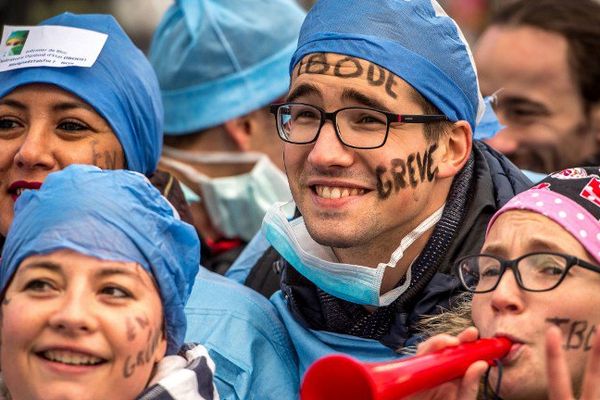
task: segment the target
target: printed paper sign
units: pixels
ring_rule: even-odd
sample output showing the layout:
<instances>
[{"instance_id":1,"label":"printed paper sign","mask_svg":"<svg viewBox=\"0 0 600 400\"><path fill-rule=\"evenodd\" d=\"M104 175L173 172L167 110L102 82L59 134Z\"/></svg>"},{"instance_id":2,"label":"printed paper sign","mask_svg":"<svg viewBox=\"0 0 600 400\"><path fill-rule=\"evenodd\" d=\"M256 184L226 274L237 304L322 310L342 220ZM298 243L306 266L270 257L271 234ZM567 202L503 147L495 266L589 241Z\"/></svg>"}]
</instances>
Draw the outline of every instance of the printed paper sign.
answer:
<instances>
[{"instance_id":1,"label":"printed paper sign","mask_svg":"<svg viewBox=\"0 0 600 400\"><path fill-rule=\"evenodd\" d=\"M2 35L0 46L0 72L14 69L43 66L48 67L66 67L70 66L85 67L90 67L94 64L108 37L106 34L78 28L58 26L5 26Z\"/></svg>"}]
</instances>

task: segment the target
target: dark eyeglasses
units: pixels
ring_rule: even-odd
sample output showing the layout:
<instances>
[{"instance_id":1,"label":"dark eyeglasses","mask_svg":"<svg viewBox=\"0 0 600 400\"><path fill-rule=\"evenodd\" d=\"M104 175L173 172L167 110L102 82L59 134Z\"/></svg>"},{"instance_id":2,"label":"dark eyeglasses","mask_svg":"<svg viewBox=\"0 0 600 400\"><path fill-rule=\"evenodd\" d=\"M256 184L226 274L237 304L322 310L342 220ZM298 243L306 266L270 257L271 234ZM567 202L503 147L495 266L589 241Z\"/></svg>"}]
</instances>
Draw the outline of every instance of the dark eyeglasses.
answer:
<instances>
[{"instance_id":1,"label":"dark eyeglasses","mask_svg":"<svg viewBox=\"0 0 600 400\"><path fill-rule=\"evenodd\" d=\"M471 255L458 259L455 264L456 273L465 289L474 293L485 293L495 290L506 270L511 269L519 287L526 291L539 292L548 291L557 287L563 280L568 272L573 266L577 266L600 273L600 267L592 264L573 256L559 253L545 252L537 252L526 254L513 260L506 260L497 256L485 254Z\"/></svg>"},{"instance_id":2,"label":"dark eyeglasses","mask_svg":"<svg viewBox=\"0 0 600 400\"><path fill-rule=\"evenodd\" d=\"M347 147L362 149L373 149L383 146L386 141L391 123L424 123L448 121L446 115L414 115L396 114L366 107L345 107L329 113L318 107L302 103L271 104L270 112L275 115L279 137L286 142L297 144L308 144L316 141L323 126L328 119L332 122L339 140Z\"/></svg>"}]
</instances>

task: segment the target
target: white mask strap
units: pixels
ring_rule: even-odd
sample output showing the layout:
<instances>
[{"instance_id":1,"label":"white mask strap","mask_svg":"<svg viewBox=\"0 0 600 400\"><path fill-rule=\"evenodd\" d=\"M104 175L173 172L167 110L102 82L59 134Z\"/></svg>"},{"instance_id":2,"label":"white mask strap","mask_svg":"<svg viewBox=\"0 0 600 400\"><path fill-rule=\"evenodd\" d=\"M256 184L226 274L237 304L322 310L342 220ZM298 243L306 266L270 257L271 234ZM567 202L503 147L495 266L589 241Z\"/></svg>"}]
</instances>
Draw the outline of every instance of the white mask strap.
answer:
<instances>
[{"instance_id":1,"label":"white mask strap","mask_svg":"<svg viewBox=\"0 0 600 400\"><path fill-rule=\"evenodd\" d=\"M265 154L258 152L243 152L201 151L189 151L177 149L167 146L163 146L163 154L167 156L188 162L196 163L215 164L222 164L226 163L233 164L240 164L255 163L265 156Z\"/></svg>"},{"instance_id":2,"label":"white mask strap","mask_svg":"<svg viewBox=\"0 0 600 400\"><path fill-rule=\"evenodd\" d=\"M442 214L445 206L445 203L431 215L419 224L414 230L409 233L401 240L400 245L392 254L389 263L380 263L377 267L389 267L394 268L399 260L403 257L404 251L408 248L420 237L440 220Z\"/></svg>"},{"instance_id":3,"label":"white mask strap","mask_svg":"<svg viewBox=\"0 0 600 400\"><path fill-rule=\"evenodd\" d=\"M191 179L194 175L201 174L196 169L180 161L167 157L163 156L160 161L161 163L182 173Z\"/></svg>"}]
</instances>

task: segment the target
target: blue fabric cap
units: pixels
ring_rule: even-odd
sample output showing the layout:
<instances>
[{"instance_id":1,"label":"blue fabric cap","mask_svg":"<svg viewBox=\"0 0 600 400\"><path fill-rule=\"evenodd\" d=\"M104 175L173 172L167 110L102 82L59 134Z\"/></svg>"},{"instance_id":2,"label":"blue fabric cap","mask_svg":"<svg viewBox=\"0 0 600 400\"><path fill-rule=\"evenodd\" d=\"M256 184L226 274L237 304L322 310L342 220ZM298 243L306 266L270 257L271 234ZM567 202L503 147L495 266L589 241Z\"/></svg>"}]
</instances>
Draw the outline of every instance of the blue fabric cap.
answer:
<instances>
[{"instance_id":1,"label":"blue fabric cap","mask_svg":"<svg viewBox=\"0 0 600 400\"><path fill-rule=\"evenodd\" d=\"M467 43L455 22L448 16L435 0L319 0L309 12L301 29L298 47L292 59L290 73L303 57L312 53L336 53L360 58L378 65L397 75L412 86L452 121L465 120L474 128L484 109L483 100L480 93L473 59Z\"/></svg>"},{"instance_id":2,"label":"blue fabric cap","mask_svg":"<svg viewBox=\"0 0 600 400\"><path fill-rule=\"evenodd\" d=\"M61 171L48 175L40 190L25 191L16 202L14 221L7 235L2 255L0 274L0 292L4 293L12 277L23 260L31 255L49 253L63 249L69 249L85 255L107 260L131 262L138 263L153 276L159 287L166 324L167 354L176 354L183 342L186 329L184 306L191 292L192 286L199 267L200 243L194 228L180 220L167 200L139 173L124 170L103 171L96 167L87 165L71 165Z\"/></svg>"},{"instance_id":3,"label":"blue fabric cap","mask_svg":"<svg viewBox=\"0 0 600 400\"><path fill-rule=\"evenodd\" d=\"M64 13L44 21L39 25L55 25L85 29L107 34L108 38L98 58L92 67L65 67L61 68L47 67L28 67L4 72L0 72L0 99L20 86L35 83L53 84L76 95L92 106L110 125L119 140L124 152L128 169L151 175L156 169L162 149L163 110L157 78L151 66L144 55L133 43L111 15L77 15L69 13Z\"/></svg>"},{"instance_id":4,"label":"blue fabric cap","mask_svg":"<svg viewBox=\"0 0 600 400\"><path fill-rule=\"evenodd\" d=\"M187 134L218 125L230 119L245 115L268 104L287 92L289 84L288 65L296 46L298 35L305 13L293 0L177 0L164 16L154 35L149 57L158 75L165 107L165 132L169 135Z\"/></svg>"},{"instance_id":5,"label":"blue fabric cap","mask_svg":"<svg viewBox=\"0 0 600 400\"><path fill-rule=\"evenodd\" d=\"M492 102L496 100L491 96L489 96L484 99L485 105L485 111L476 126L474 134L474 138L481 140L488 139L493 137L501 130L506 126L501 124L492 106Z\"/></svg>"}]
</instances>

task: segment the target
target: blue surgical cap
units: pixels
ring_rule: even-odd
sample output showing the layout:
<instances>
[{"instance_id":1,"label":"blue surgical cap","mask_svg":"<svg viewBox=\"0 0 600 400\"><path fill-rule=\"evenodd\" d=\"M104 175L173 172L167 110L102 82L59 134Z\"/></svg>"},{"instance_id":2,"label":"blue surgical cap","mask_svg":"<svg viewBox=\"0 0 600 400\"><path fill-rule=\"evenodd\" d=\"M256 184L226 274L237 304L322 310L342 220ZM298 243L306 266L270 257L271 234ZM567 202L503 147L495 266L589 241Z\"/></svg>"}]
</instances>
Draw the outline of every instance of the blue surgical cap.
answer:
<instances>
[{"instance_id":1,"label":"blue surgical cap","mask_svg":"<svg viewBox=\"0 0 600 400\"><path fill-rule=\"evenodd\" d=\"M289 85L288 65L296 46L298 35L305 13L293 0L177 0L164 16L154 35L149 57L158 75L165 107L165 133L173 135L187 134L218 125L230 119L245 115L266 105L286 93Z\"/></svg>"},{"instance_id":2,"label":"blue surgical cap","mask_svg":"<svg viewBox=\"0 0 600 400\"><path fill-rule=\"evenodd\" d=\"M40 190L25 191L16 202L14 220L6 238L0 268L0 294L4 292L20 264L27 257L37 254L46 254L63 249L106 260L138 263L154 278L158 285L166 324L167 354L175 354L182 345L186 328L184 306L189 296L199 265L200 243L194 228L179 219L171 205L149 182L142 174L125 170L103 171L96 167L87 165L71 165L63 170L48 175Z\"/></svg>"},{"instance_id":3,"label":"blue surgical cap","mask_svg":"<svg viewBox=\"0 0 600 400\"><path fill-rule=\"evenodd\" d=\"M485 107L485 111L480 119L477 124L474 134L474 138L481 140L489 139L493 137L501 130L505 128L499 120L493 108L492 103L495 99L494 96L489 96L484 99Z\"/></svg>"},{"instance_id":4,"label":"blue surgical cap","mask_svg":"<svg viewBox=\"0 0 600 400\"><path fill-rule=\"evenodd\" d=\"M467 43L457 25L443 10L435 0L319 0L309 12L301 29L298 47L291 61L290 72L304 56L313 53L335 53L361 58L387 69L407 82L451 120L467 120L474 130L476 121L483 112L484 106L480 93L473 59Z\"/></svg>"},{"instance_id":5,"label":"blue surgical cap","mask_svg":"<svg viewBox=\"0 0 600 400\"><path fill-rule=\"evenodd\" d=\"M93 67L27 67L4 72L0 72L0 99L20 86L36 83L52 84L76 95L92 106L110 125L117 137L123 149L128 169L151 175L156 169L162 148L163 110L157 78L151 66L144 55L132 42L113 17L109 15L77 15L69 13L64 13L44 21L39 25L55 25L85 29L107 34L108 38Z\"/></svg>"}]
</instances>

